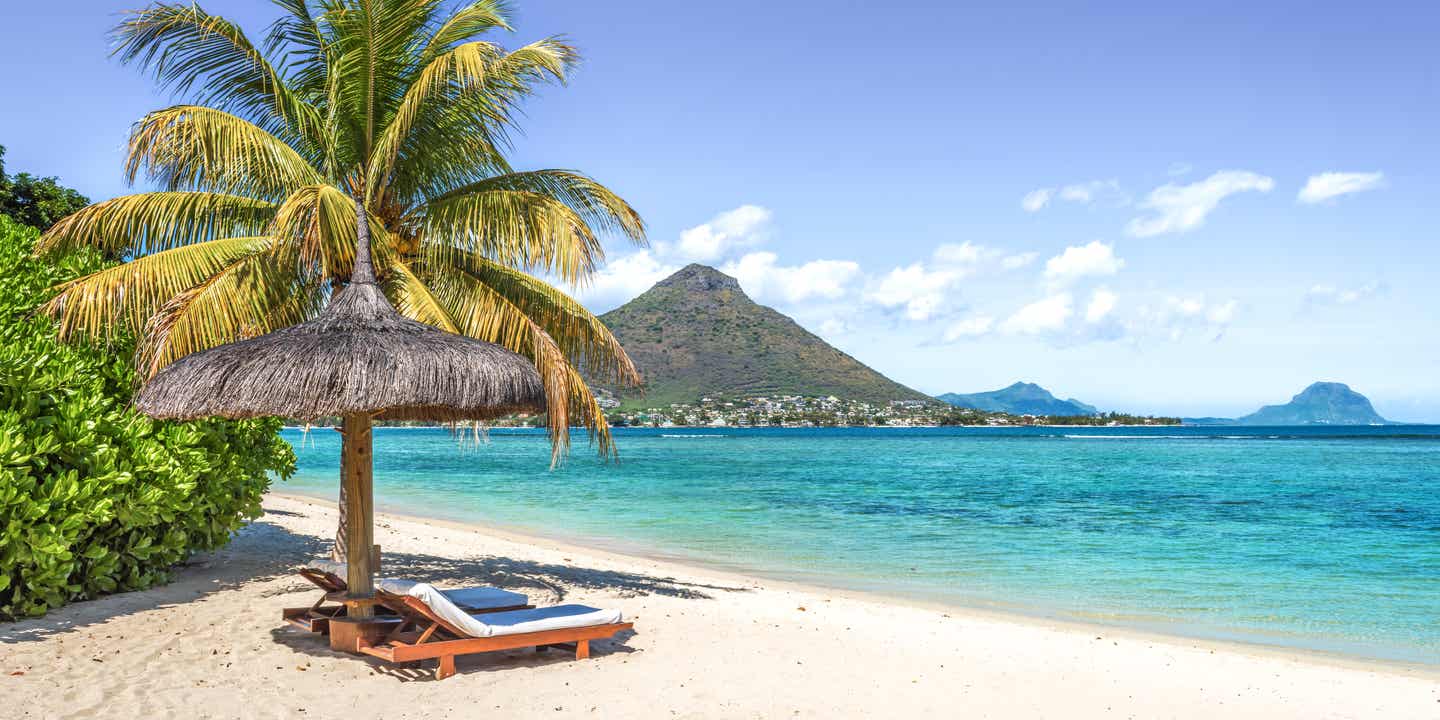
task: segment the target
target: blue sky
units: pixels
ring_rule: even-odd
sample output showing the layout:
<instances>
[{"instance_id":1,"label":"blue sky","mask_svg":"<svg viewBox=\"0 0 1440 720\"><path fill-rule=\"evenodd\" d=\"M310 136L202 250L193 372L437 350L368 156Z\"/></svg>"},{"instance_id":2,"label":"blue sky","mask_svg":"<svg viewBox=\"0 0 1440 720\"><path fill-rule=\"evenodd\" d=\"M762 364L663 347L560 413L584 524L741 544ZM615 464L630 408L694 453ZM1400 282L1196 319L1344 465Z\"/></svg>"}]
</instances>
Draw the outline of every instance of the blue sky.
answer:
<instances>
[{"instance_id":1,"label":"blue sky","mask_svg":"<svg viewBox=\"0 0 1440 720\"><path fill-rule=\"evenodd\" d=\"M1024 378L1105 408L1162 413L1234 415L1287 398L1315 379L1348 382L1394 419L1440 420L1440 336L1436 222L1440 124L1435 37L1440 8L1431 3L1056 3L705 3L532 1L517 3L515 45L551 33L567 33L587 58L568 87L546 90L531 104L513 155L517 166L580 168L620 191L648 219L653 248L611 247L611 265L580 295L598 312L614 307L686 261L702 261L732 271L751 294L892 377L929 393L985 391ZM145 78L108 60L105 33L128 3L88 0L9 7L0 40L7 53L0 135L10 169L54 174L96 199L122 194L121 161L129 123L166 102ZM216 0L203 5L245 23L256 36L273 14L264 2Z\"/></svg>"}]
</instances>

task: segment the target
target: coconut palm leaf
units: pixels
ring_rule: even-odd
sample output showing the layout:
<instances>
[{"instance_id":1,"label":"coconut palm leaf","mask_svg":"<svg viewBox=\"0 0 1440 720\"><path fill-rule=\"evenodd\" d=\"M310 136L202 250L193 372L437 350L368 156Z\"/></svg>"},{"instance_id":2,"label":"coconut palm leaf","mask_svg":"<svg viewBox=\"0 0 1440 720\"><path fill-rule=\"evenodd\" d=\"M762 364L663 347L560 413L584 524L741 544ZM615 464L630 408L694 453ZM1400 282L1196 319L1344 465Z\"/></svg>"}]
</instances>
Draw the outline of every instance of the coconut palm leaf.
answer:
<instances>
[{"instance_id":1,"label":"coconut palm leaf","mask_svg":"<svg viewBox=\"0 0 1440 720\"><path fill-rule=\"evenodd\" d=\"M143 169L150 180L169 190L210 190L278 201L296 188L321 181L321 176L312 165L293 148L259 126L229 113L198 105L181 105L147 114L132 130L126 164L126 177L132 184Z\"/></svg>"},{"instance_id":2,"label":"coconut palm leaf","mask_svg":"<svg viewBox=\"0 0 1440 720\"><path fill-rule=\"evenodd\" d=\"M320 115L314 109L292 93L265 55L250 42L240 28L222 17L210 15L197 5L159 3L133 13L116 28L114 55L126 63L137 62L149 68L162 89L194 96L198 103L238 113L254 119L268 131L295 141L304 140Z\"/></svg>"},{"instance_id":3,"label":"coconut palm leaf","mask_svg":"<svg viewBox=\"0 0 1440 720\"><path fill-rule=\"evenodd\" d=\"M638 385L642 381L639 372L618 341L603 323L579 302L553 286L525 273L473 254L452 255L450 267L483 284L526 315L555 340L571 363L591 376L619 385ZM453 298L461 314L473 314L477 310L465 308L466 298Z\"/></svg>"},{"instance_id":4,"label":"coconut palm leaf","mask_svg":"<svg viewBox=\"0 0 1440 720\"><path fill-rule=\"evenodd\" d=\"M174 296L147 321L137 353L137 365L142 376L148 379L165 366L184 356L240 339L258 336L302 321L320 310L324 293L321 285L312 278L297 277L284 253L254 253L238 258L200 283Z\"/></svg>"},{"instance_id":5,"label":"coconut palm leaf","mask_svg":"<svg viewBox=\"0 0 1440 720\"><path fill-rule=\"evenodd\" d=\"M454 269L433 275L428 283L434 294L463 334L498 344L528 357L536 364L551 402L546 418L554 450L553 460L558 461L568 447L568 427L581 424L590 430L591 438L602 454L614 453L614 442L597 400L581 375L572 364L559 344L540 324L502 294L470 274Z\"/></svg>"},{"instance_id":6,"label":"coconut palm leaf","mask_svg":"<svg viewBox=\"0 0 1440 720\"><path fill-rule=\"evenodd\" d=\"M277 207L266 201L215 192L191 191L187 192L159 192L122 196L88 206L62 219L45 233L37 244L37 250L43 252L66 252L81 247L94 247L111 256L137 256L227 237L259 234L274 220Z\"/></svg>"},{"instance_id":7,"label":"coconut palm leaf","mask_svg":"<svg viewBox=\"0 0 1440 720\"><path fill-rule=\"evenodd\" d=\"M80 335L108 338L116 329L142 327L170 300L208 281L236 263L269 250L275 242L269 237L234 237L181 246L145 256L71 281L59 286L59 292L42 308L43 312L62 318L60 332L62 339Z\"/></svg>"}]
</instances>

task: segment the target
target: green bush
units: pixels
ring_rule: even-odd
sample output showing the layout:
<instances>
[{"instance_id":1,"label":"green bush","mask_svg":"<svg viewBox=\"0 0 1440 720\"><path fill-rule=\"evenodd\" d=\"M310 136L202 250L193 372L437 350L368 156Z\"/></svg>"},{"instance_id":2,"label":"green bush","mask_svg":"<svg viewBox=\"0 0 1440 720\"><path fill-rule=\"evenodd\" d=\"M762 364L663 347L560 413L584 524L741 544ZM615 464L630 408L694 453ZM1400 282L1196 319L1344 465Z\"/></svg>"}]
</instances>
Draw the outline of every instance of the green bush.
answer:
<instances>
[{"instance_id":1,"label":"green bush","mask_svg":"<svg viewBox=\"0 0 1440 720\"><path fill-rule=\"evenodd\" d=\"M55 283L102 267L96 256L76 255L53 264L31 256L37 232L0 214L0 619L39 615L66 602L110 592L140 589L167 580L169 569L195 551L220 547L243 523L260 515L260 500L273 475L287 478L294 470L293 450L278 436L279 420L249 421L153 422L129 406L133 380L132 343L118 342L103 348L58 343L52 322L32 312Z\"/></svg>"}]
</instances>

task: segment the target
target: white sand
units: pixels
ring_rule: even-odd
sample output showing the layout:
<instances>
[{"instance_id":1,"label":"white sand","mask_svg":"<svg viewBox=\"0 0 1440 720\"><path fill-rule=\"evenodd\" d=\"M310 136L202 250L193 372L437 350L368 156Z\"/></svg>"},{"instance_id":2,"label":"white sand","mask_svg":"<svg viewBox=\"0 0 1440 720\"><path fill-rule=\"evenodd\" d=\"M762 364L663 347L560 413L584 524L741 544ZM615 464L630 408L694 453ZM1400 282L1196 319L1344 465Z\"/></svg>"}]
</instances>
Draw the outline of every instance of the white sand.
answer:
<instances>
[{"instance_id":1,"label":"white sand","mask_svg":"<svg viewBox=\"0 0 1440 720\"><path fill-rule=\"evenodd\" d=\"M528 650L461 658L458 676L436 683L432 663L397 670L363 658L331 652L323 639L293 630L279 621L281 607L309 605L318 592L288 570L298 559L323 553L335 522L331 505L271 495L266 514L223 551L198 558L168 586L75 604L36 620L0 626L0 710L8 718L252 718L587 717L620 718L936 717L997 718L1440 718L1440 671L1370 664L1228 645L1151 637L1139 633L914 606L605 553L488 530L382 516L377 531L389 572L450 585L483 582L526 592L539 604L561 600L621 608L636 625L635 634L594 644L594 657L578 663L559 651L539 656Z\"/></svg>"}]
</instances>

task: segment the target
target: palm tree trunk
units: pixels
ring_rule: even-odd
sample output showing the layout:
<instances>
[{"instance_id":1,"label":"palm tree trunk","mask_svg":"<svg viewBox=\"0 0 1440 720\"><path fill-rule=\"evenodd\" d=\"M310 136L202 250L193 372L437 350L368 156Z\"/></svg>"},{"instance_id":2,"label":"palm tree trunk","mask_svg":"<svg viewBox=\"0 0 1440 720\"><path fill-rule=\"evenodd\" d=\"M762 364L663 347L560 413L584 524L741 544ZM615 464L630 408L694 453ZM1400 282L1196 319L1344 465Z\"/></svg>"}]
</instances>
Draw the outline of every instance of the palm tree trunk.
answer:
<instances>
[{"instance_id":1,"label":"palm tree trunk","mask_svg":"<svg viewBox=\"0 0 1440 720\"><path fill-rule=\"evenodd\" d=\"M343 460L345 456L342 450L342 461L340 491L338 501L338 523L330 555L332 561L340 563L346 562L347 556L346 546L347 542L347 518L348 518L346 485L344 481L346 470L343 466ZM336 428L341 431L343 436L343 430Z\"/></svg>"}]
</instances>

